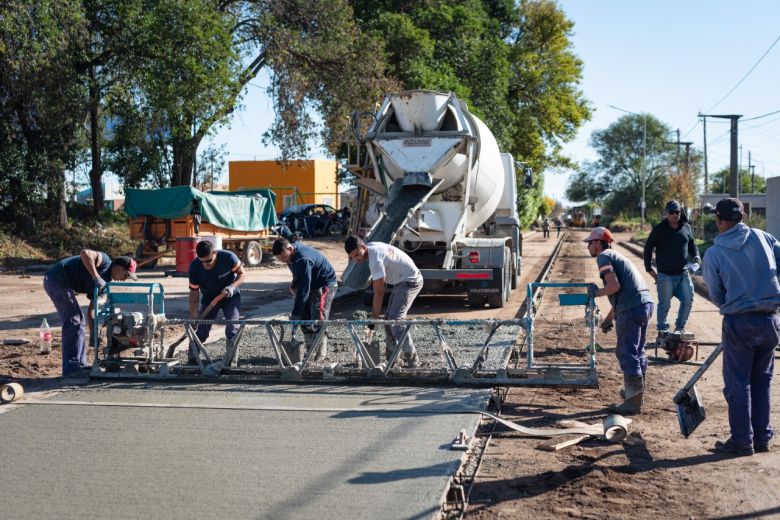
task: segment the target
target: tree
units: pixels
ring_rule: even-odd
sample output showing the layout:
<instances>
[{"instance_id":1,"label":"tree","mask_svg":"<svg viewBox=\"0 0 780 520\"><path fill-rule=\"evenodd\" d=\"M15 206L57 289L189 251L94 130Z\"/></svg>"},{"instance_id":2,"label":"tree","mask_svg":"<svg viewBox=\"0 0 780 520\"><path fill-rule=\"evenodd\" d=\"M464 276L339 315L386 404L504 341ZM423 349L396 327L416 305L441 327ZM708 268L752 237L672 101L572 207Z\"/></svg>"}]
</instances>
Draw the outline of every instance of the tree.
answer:
<instances>
[{"instance_id":1,"label":"tree","mask_svg":"<svg viewBox=\"0 0 780 520\"><path fill-rule=\"evenodd\" d=\"M745 169L739 170L740 188L740 193L766 193L766 182L764 178L759 175L754 175L751 180L751 173ZM718 170L714 173L710 175L710 193L730 193L730 167L725 167Z\"/></svg>"},{"instance_id":2,"label":"tree","mask_svg":"<svg viewBox=\"0 0 780 520\"><path fill-rule=\"evenodd\" d=\"M674 156L665 139L671 129L652 115L630 114L621 117L606 129L594 131L590 139L590 144L600 156L596 162L586 162L570 181L567 191L567 197L574 201L595 200L603 201L611 213L629 213L638 214L643 182L645 186L645 200L648 208L659 205L668 182L667 175ZM646 149L644 142L646 121Z\"/></svg>"},{"instance_id":3,"label":"tree","mask_svg":"<svg viewBox=\"0 0 780 520\"><path fill-rule=\"evenodd\" d=\"M573 25L553 1L546 0L522 0L518 7L510 0L466 0L419 2L392 2L384 0L351 0L360 27L383 42L390 74L406 89L422 88L453 92L491 129L501 148L527 164L536 172L569 163L560 153L562 143L574 137L577 129L590 115L590 109L579 88L583 64L572 52L570 38ZM533 221L542 202L543 176L537 173L530 189L518 181L521 221L525 226Z\"/></svg>"},{"instance_id":4,"label":"tree","mask_svg":"<svg viewBox=\"0 0 780 520\"><path fill-rule=\"evenodd\" d=\"M79 134L86 94L75 68L84 55L86 23L78 0L21 0L0 4L0 130L0 162L5 168L0 185L11 202L4 209L15 222L28 221L30 217L49 217L62 227L68 226L65 204L65 170L76 161ZM45 205L39 202L45 198Z\"/></svg>"}]
</instances>

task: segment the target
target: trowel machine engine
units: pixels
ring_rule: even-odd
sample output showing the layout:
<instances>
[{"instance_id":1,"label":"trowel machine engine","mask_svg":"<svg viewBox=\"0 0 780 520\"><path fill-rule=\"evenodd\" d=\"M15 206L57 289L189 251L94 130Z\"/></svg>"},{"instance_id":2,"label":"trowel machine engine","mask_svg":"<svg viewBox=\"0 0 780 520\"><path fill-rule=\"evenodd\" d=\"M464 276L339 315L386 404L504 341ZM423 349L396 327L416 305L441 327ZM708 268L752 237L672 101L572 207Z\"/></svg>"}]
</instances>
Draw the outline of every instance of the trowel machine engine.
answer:
<instances>
[{"instance_id":1,"label":"trowel machine engine","mask_svg":"<svg viewBox=\"0 0 780 520\"><path fill-rule=\"evenodd\" d=\"M670 361L683 362L691 360L694 356L698 357L698 344L693 333L677 331L671 333L667 331L659 332L655 345L656 349L661 348L665 351Z\"/></svg>"},{"instance_id":2,"label":"trowel machine engine","mask_svg":"<svg viewBox=\"0 0 780 520\"><path fill-rule=\"evenodd\" d=\"M140 312L124 312L118 307L113 307L113 312L106 321L107 341L105 352L108 358L119 356L121 352L132 349L135 356L144 356L148 355L154 335L162 324L165 319L163 314L147 314Z\"/></svg>"}]
</instances>

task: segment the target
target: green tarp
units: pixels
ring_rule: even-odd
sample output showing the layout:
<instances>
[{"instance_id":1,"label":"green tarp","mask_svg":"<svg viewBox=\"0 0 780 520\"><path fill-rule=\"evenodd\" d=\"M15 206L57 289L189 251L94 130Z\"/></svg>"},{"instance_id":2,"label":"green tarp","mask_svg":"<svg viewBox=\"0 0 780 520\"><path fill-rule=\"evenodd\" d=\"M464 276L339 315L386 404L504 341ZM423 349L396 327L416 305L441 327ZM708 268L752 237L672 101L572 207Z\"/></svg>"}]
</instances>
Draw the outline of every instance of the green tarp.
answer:
<instances>
[{"instance_id":1,"label":"green tarp","mask_svg":"<svg viewBox=\"0 0 780 520\"><path fill-rule=\"evenodd\" d=\"M192 213L193 200L199 201L201 220L223 228L241 231L259 231L275 225L277 221L275 211L275 194L270 190L256 190L236 192L205 193L188 186L159 189L126 189L125 212L132 218L143 216L151 216L163 219L183 218Z\"/></svg>"}]
</instances>

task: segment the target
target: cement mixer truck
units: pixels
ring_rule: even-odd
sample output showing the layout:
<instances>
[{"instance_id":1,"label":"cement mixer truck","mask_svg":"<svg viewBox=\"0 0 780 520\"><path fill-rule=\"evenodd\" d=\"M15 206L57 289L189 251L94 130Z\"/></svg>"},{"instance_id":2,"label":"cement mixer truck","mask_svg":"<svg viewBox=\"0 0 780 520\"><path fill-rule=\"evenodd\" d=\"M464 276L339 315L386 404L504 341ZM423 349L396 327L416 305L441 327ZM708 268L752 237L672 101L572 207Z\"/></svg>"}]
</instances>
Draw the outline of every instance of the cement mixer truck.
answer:
<instances>
[{"instance_id":1,"label":"cement mixer truck","mask_svg":"<svg viewBox=\"0 0 780 520\"><path fill-rule=\"evenodd\" d=\"M454 94L420 90L414 90L388 95L375 115L367 133L359 139L367 151L374 191L384 191L385 203L379 218L367 234L366 240L391 243L407 252L421 270L425 281L424 291L438 293L466 292L469 305L476 307L503 307L518 284L521 267L521 237L518 220L515 164L510 154L500 152L494 136L481 120L470 113ZM351 264L344 273L344 284L357 290L369 284L366 264Z\"/></svg>"}]
</instances>

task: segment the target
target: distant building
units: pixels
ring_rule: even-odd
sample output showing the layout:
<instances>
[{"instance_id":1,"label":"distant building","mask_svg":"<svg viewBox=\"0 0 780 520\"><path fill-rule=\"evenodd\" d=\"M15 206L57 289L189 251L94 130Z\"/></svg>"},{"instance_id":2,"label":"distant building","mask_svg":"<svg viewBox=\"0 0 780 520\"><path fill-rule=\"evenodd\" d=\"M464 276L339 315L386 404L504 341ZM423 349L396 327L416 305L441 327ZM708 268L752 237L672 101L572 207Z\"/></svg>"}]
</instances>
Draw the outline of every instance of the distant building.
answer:
<instances>
[{"instance_id":1,"label":"distant building","mask_svg":"<svg viewBox=\"0 0 780 520\"><path fill-rule=\"evenodd\" d=\"M104 181L102 185L104 196L104 208L114 211L119 211L124 205L125 197L123 189L118 183ZM76 194L76 202L87 205L92 205L93 201L91 188L84 189Z\"/></svg>"},{"instance_id":2,"label":"distant building","mask_svg":"<svg viewBox=\"0 0 780 520\"><path fill-rule=\"evenodd\" d=\"M309 160L293 161L285 167L273 159L266 161L230 161L228 166L229 170L229 191L239 191L245 189L268 188L276 193L276 212L295 205L306 203L326 204L338 209L340 205L337 172L338 162L331 160Z\"/></svg>"},{"instance_id":3,"label":"distant building","mask_svg":"<svg viewBox=\"0 0 780 520\"><path fill-rule=\"evenodd\" d=\"M764 193L759 193L755 194L742 194L738 197L743 203L746 213L759 216L766 217L767 215L768 194ZM702 206L709 203L713 208L718 201L729 196L729 194L717 194L709 193L699 195L699 204Z\"/></svg>"}]
</instances>

